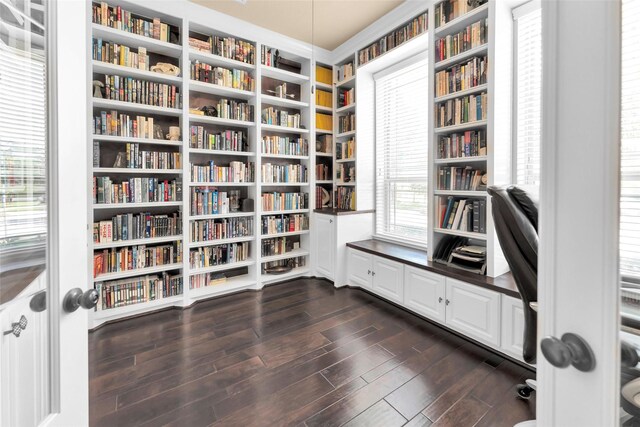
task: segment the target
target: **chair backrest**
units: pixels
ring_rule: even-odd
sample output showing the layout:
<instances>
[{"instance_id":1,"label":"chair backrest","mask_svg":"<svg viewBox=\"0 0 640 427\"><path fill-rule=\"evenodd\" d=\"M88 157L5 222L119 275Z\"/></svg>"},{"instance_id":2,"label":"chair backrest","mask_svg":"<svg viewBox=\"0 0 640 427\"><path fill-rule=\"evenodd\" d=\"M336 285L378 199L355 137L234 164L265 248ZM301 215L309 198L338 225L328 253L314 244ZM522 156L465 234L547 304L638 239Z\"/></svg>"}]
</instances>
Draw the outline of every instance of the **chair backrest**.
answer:
<instances>
[{"instance_id":1,"label":"chair backrest","mask_svg":"<svg viewBox=\"0 0 640 427\"><path fill-rule=\"evenodd\" d=\"M529 302L537 302L537 267L538 263L537 204L534 209L535 200L533 196L529 197L526 191L517 187L489 187L488 191L492 198L492 212L497 236L506 259L510 267L519 292L522 298L525 317L525 327L523 343L523 359L530 363L535 363L536 351L537 319L536 312L530 308Z\"/></svg>"}]
</instances>

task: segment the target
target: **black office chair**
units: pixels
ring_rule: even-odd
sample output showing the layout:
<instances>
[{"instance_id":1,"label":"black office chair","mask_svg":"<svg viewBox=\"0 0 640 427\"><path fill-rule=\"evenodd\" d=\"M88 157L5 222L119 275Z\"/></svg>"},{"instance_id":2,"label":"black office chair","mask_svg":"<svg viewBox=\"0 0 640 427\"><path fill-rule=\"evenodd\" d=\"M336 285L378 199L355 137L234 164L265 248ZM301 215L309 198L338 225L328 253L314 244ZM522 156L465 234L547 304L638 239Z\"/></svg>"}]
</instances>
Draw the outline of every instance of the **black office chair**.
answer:
<instances>
[{"instance_id":1,"label":"black office chair","mask_svg":"<svg viewBox=\"0 0 640 427\"><path fill-rule=\"evenodd\" d=\"M537 231L538 223L538 198L531 192L517 186L501 187L488 187L492 203L492 212L497 236L523 302L524 318L523 359L533 365L536 361L537 331L537 295L538 235ZM535 388L533 380L518 386L518 393L520 397L527 399Z\"/></svg>"}]
</instances>

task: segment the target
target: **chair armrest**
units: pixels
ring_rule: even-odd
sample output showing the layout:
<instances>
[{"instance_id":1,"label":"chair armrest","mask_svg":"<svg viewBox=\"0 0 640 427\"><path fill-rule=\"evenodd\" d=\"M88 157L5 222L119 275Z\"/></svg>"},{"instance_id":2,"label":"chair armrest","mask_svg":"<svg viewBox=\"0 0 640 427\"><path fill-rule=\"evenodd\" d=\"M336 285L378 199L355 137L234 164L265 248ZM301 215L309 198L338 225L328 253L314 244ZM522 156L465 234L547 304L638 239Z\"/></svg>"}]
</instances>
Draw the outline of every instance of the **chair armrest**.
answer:
<instances>
[{"instance_id":1,"label":"chair armrest","mask_svg":"<svg viewBox=\"0 0 640 427\"><path fill-rule=\"evenodd\" d=\"M538 312L538 303L536 302L530 302L529 305L531 309L535 312Z\"/></svg>"}]
</instances>

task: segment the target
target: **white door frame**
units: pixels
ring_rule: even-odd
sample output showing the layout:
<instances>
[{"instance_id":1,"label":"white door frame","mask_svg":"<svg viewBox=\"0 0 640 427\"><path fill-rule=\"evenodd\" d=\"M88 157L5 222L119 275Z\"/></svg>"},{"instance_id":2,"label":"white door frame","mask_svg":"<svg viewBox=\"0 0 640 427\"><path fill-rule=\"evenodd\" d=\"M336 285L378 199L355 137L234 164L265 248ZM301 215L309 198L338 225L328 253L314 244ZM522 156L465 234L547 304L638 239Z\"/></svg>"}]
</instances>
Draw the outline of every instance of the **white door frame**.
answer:
<instances>
[{"instance_id":1,"label":"white door frame","mask_svg":"<svg viewBox=\"0 0 640 427\"><path fill-rule=\"evenodd\" d=\"M573 332L583 337L591 346L597 358L594 372L583 373L570 366L566 369L553 368L538 351L538 426L612 426L619 422L619 292L618 253L620 98L620 2L614 0L562 1L542 1L543 35L543 109L539 276L539 308L538 325L539 339L550 335L560 338L565 332Z\"/></svg>"}]
</instances>

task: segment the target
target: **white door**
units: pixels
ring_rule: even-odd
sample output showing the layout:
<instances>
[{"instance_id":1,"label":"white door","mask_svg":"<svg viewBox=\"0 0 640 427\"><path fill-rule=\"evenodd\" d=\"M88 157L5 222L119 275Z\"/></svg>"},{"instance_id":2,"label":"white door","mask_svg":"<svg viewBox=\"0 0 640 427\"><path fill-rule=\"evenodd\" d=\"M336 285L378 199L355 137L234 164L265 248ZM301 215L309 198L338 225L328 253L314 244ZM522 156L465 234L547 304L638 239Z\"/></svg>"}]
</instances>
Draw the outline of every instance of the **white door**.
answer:
<instances>
[{"instance_id":1,"label":"white door","mask_svg":"<svg viewBox=\"0 0 640 427\"><path fill-rule=\"evenodd\" d=\"M404 266L404 305L414 310L418 313L442 323L445 323L445 278L440 275L409 266Z\"/></svg>"},{"instance_id":2,"label":"white door","mask_svg":"<svg viewBox=\"0 0 640 427\"><path fill-rule=\"evenodd\" d=\"M316 268L317 272L324 277L333 280L334 278L334 259L333 257L336 249L335 222L333 217L329 215L323 215L317 214L315 223L316 229L316 260L317 258Z\"/></svg>"},{"instance_id":3,"label":"white door","mask_svg":"<svg viewBox=\"0 0 640 427\"><path fill-rule=\"evenodd\" d=\"M403 270L404 264L376 256L374 256L372 272L373 280L373 291L382 296L392 301L399 303L403 303Z\"/></svg>"},{"instance_id":4,"label":"white door","mask_svg":"<svg viewBox=\"0 0 640 427\"><path fill-rule=\"evenodd\" d=\"M2 10L0 36L0 174L0 325L3 333L0 339L0 424L10 426L88 426L88 377L87 310L81 309L69 314L63 309L62 302L70 289L87 287L87 155L86 146L89 118L86 106L88 75L86 66L88 3L79 0L53 1L34 0L21 2L0 0ZM58 25L57 19L62 17L66 25Z\"/></svg>"},{"instance_id":5,"label":"white door","mask_svg":"<svg viewBox=\"0 0 640 427\"><path fill-rule=\"evenodd\" d=\"M348 284L358 286L368 289L372 288L372 255L367 253L350 248L348 248L347 255L348 261L347 265L348 273Z\"/></svg>"},{"instance_id":6,"label":"white door","mask_svg":"<svg viewBox=\"0 0 640 427\"><path fill-rule=\"evenodd\" d=\"M460 331L471 337L496 347L500 345L500 294L489 290L452 279L446 278L446 325Z\"/></svg>"},{"instance_id":7,"label":"white door","mask_svg":"<svg viewBox=\"0 0 640 427\"><path fill-rule=\"evenodd\" d=\"M541 426L618 426L620 382L618 238L620 110L620 1L542 1L543 51L542 152L538 275L539 291L538 340L551 336L560 339L568 332L583 338L593 351L596 366L586 373L571 365L562 369L554 366L539 351L537 361L537 421ZM556 341L544 341L557 349L563 345Z\"/></svg>"}]
</instances>

